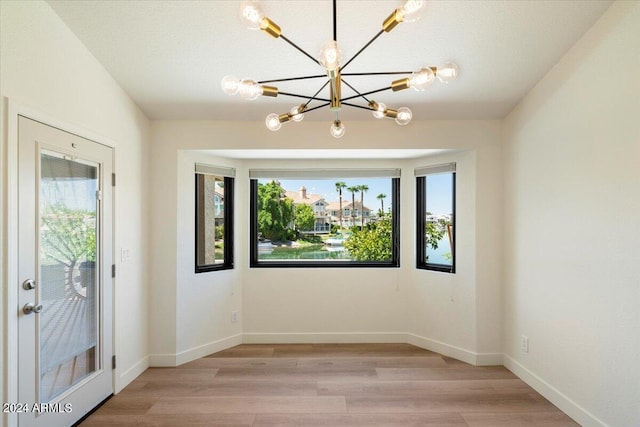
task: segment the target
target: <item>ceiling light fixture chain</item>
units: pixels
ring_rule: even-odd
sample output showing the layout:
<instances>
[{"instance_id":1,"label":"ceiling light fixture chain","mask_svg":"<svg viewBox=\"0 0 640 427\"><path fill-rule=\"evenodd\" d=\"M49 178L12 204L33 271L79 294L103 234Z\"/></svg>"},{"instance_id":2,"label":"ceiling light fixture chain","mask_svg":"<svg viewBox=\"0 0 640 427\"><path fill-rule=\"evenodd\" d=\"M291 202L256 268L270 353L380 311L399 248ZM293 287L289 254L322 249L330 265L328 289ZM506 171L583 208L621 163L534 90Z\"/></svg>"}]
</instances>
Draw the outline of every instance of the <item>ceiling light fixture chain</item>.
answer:
<instances>
[{"instance_id":1,"label":"ceiling light fixture chain","mask_svg":"<svg viewBox=\"0 0 640 427\"><path fill-rule=\"evenodd\" d=\"M280 95L301 98L307 101L293 107L288 113L280 114L273 113L268 115L265 121L267 128L274 131L280 129L282 124L291 121L301 121L306 113L329 106L334 117L330 130L332 137L341 138L345 133L345 127L339 117L339 113L343 106L370 110L375 118L387 118L394 119L398 125L407 125L414 115L407 106L396 109L388 108L384 103L369 99L368 95L390 90L396 92L411 88L417 91L425 91L437 80L446 84L456 79L459 73L457 65L450 62L439 67L425 66L415 71L398 71L343 73L344 69L377 39L383 34L391 32L400 22L413 22L419 19L421 12L425 6L426 0L406 0L383 21L381 30L348 60L341 66L342 52L337 42L337 0L332 0L333 12L333 38L322 46L317 59L283 35L280 27L273 21L264 15L256 0L248 0L241 3L240 16L248 28L255 30L259 29L273 38L279 38L324 68L325 74L283 78L257 81L248 78L240 79L226 75L222 80L222 90L229 95L239 94L243 99L254 100L260 96L275 97ZM409 76L391 82L390 86L362 93L342 78L346 76L379 76L382 75L402 75ZM277 87L265 85L272 83L311 79L328 78L322 87L312 96L280 91ZM357 94L342 98L342 84ZM366 102L366 106L354 104L347 101L360 97ZM319 93L329 85L329 98L318 97ZM322 104L309 108L311 101L321 101Z\"/></svg>"}]
</instances>

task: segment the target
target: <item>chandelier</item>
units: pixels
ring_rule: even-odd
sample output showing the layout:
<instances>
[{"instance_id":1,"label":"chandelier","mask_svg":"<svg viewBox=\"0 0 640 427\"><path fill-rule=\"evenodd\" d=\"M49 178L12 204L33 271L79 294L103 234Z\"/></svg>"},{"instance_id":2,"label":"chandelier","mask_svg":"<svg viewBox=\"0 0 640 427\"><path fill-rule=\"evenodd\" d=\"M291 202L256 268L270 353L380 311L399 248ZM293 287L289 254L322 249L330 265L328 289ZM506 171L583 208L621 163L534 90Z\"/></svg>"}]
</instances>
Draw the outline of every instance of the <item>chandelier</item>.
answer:
<instances>
[{"instance_id":1,"label":"chandelier","mask_svg":"<svg viewBox=\"0 0 640 427\"><path fill-rule=\"evenodd\" d=\"M243 1L240 7L240 17L249 29L262 31L272 37L281 39L324 69L324 74L293 77L270 80L255 81L249 78L239 79L233 76L225 76L221 81L222 90L228 95L238 95L247 100L254 100L261 96L271 97L284 96L305 99L303 103L294 106L289 112L281 114L273 113L268 115L265 121L267 128L273 131L279 130L284 122L301 122L305 114L328 106L335 116L329 131L334 138L341 138L345 133L345 127L339 117L339 113L343 106L370 110L376 119L386 118L393 119L399 125L407 125L411 120L413 114L409 108L401 107L396 109L388 108L386 104L370 99L371 95L390 90L395 92L411 88L417 91L423 91L430 87L436 79L446 84L454 80L458 74L458 65L448 62L439 67L431 66L424 66L415 71L405 71L350 73L344 72L345 68L384 33L388 33L402 22L413 22L418 20L425 5L424 0L407 0L383 21L381 30L342 65L342 53L337 42L336 7L336 0L333 0L333 39L322 45L317 58L311 55L282 34L281 28L263 13L256 1ZM389 86L362 93L343 78L353 76L375 76L378 75L407 75L407 77L393 81ZM306 95L280 91L277 87L266 84L308 79L326 79L323 85L312 95ZM356 95L342 97L342 85L352 90ZM328 98L318 96L328 86ZM352 102L356 100L364 101L364 105ZM321 103L310 108L312 102Z\"/></svg>"}]
</instances>

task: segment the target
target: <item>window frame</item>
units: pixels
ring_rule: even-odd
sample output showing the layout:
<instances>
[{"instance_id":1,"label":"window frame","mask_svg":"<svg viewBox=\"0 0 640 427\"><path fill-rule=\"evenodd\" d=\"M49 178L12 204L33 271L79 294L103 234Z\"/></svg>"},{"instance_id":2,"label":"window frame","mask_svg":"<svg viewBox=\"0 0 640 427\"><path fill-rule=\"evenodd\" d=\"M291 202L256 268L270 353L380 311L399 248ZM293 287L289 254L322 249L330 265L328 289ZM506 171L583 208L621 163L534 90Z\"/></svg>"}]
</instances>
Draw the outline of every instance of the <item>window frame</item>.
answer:
<instances>
[{"instance_id":1,"label":"window frame","mask_svg":"<svg viewBox=\"0 0 640 427\"><path fill-rule=\"evenodd\" d=\"M250 179L250 258L249 267L252 268L400 268L400 262L400 177L390 177L392 190L392 203L391 207L392 219L392 253L390 261L373 261L365 262L359 261L337 260L329 261L325 260L311 261L269 261L259 260L258 245L258 181L255 177Z\"/></svg>"},{"instance_id":2,"label":"window frame","mask_svg":"<svg viewBox=\"0 0 640 427\"><path fill-rule=\"evenodd\" d=\"M453 231L452 265L434 263L430 263L425 260L426 252L426 237L424 232L426 225L426 212L427 184L426 179L428 175L436 175L438 172L430 174L426 173L416 176L416 268L420 269L447 273L456 274L456 263L457 259L456 252L457 247L456 240L457 234L456 230L457 224L456 201L457 181L456 177L457 172L454 164L454 170L445 173L451 173L452 177L452 205L453 223L452 227Z\"/></svg>"},{"instance_id":3,"label":"window frame","mask_svg":"<svg viewBox=\"0 0 640 427\"><path fill-rule=\"evenodd\" d=\"M199 229L199 214L202 207L203 190L199 181L199 176L206 176L207 173L195 172L195 181L194 185L195 193L195 218L194 231L195 239L194 266L196 274L215 271L234 269L234 261L233 257L234 251L234 244L233 240L234 232L234 177L219 175L223 179L224 185L224 259L223 263L215 264L209 264L199 265L198 258L199 244L203 231Z\"/></svg>"}]
</instances>

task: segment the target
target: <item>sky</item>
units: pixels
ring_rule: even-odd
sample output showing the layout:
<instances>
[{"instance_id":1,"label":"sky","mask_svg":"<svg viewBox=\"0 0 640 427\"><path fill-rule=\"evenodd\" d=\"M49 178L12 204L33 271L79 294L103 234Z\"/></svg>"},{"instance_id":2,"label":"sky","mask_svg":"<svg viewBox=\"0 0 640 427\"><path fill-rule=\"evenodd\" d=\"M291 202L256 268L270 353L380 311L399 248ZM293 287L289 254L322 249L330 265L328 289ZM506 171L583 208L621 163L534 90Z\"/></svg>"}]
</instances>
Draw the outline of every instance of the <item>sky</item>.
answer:
<instances>
[{"instance_id":1,"label":"sky","mask_svg":"<svg viewBox=\"0 0 640 427\"><path fill-rule=\"evenodd\" d=\"M441 215L453 213L452 204L452 179L450 173L440 174L428 175L426 185L427 189L426 200L426 209L434 215Z\"/></svg>"},{"instance_id":2,"label":"sky","mask_svg":"<svg viewBox=\"0 0 640 427\"><path fill-rule=\"evenodd\" d=\"M298 191L302 186L306 187L308 194L321 194L327 202L337 202L339 197L334 184L340 181L344 182L349 186L366 184L370 189L364 194L364 204L376 212L380 209L381 204L377 197L380 193L388 195L384 200L384 207L386 212L392 206L391 178L362 178L348 179L336 178L324 180L317 179L301 180L279 180L282 187L288 191ZM429 175L427 182L427 209L435 215L452 214L451 179L450 174L441 174L439 175ZM351 202L351 193L343 188L343 201ZM356 193L356 201L360 201L360 193ZM258 181L265 183L272 179L262 179Z\"/></svg>"},{"instance_id":3,"label":"sky","mask_svg":"<svg viewBox=\"0 0 640 427\"><path fill-rule=\"evenodd\" d=\"M335 183L340 181L345 182L347 186L366 185L370 188L364 195L364 205L376 211L381 208L381 204L377 197L380 193L388 195L384 200L385 212L391 206L392 192L390 178L363 178L349 179L335 178L337 179L321 180L316 179L310 180L280 180L281 185L285 190L292 191L298 191L302 186L306 187L308 194L319 194L323 196L327 202L339 202L339 195L335 188ZM351 202L351 193L345 188L343 191L343 201ZM356 201L361 200L359 191L355 196Z\"/></svg>"}]
</instances>

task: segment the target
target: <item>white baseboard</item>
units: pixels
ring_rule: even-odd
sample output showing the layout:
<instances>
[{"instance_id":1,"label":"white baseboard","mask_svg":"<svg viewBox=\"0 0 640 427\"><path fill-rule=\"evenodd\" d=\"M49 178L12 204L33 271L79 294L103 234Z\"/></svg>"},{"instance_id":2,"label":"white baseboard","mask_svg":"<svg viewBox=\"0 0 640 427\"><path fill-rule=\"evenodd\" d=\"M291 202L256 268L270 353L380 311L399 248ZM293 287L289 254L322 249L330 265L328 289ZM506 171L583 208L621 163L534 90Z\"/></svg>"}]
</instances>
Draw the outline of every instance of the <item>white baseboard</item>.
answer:
<instances>
[{"instance_id":1,"label":"white baseboard","mask_svg":"<svg viewBox=\"0 0 640 427\"><path fill-rule=\"evenodd\" d=\"M407 334L398 332L379 332L345 333L337 332L335 333L244 333L242 341L246 344L275 344L280 343L284 344L299 343L311 344L312 343L407 343Z\"/></svg>"},{"instance_id":2,"label":"white baseboard","mask_svg":"<svg viewBox=\"0 0 640 427\"><path fill-rule=\"evenodd\" d=\"M115 386L114 394L117 394L136 378L146 370L149 366L149 357L145 356L121 374L117 378Z\"/></svg>"},{"instance_id":3,"label":"white baseboard","mask_svg":"<svg viewBox=\"0 0 640 427\"><path fill-rule=\"evenodd\" d=\"M477 353L439 341L424 337L415 334L409 333L408 338L406 342L413 345L445 355L476 366L487 366L502 365L503 362L501 353Z\"/></svg>"},{"instance_id":4,"label":"white baseboard","mask_svg":"<svg viewBox=\"0 0 640 427\"><path fill-rule=\"evenodd\" d=\"M506 354L503 354L503 365L543 396L583 427L609 427L609 426L585 409L534 373Z\"/></svg>"},{"instance_id":5,"label":"white baseboard","mask_svg":"<svg viewBox=\"0 0 640 427\"><path fill-rule=\"evenodd\" d=\"M208 355L243 343L243 337L241 333L233 336L225 338L215 341L180 352L176 354L153 354L149 356L149 367L175 367Z\"/></svg>"},{"instance_id":6,"label":"white baseboard","mask_svg":"<svg viewBox=\"0 0 640 427\"><path fill-rule=\"evenodd\" d=\"M176 355L176 366L181 365L211 354L243 343L243 334L238 334L229 337L183 351Z\"/></svg>"}]
</instances>

